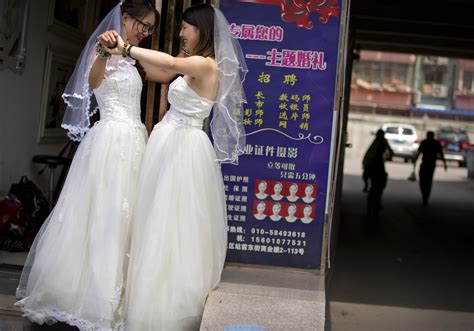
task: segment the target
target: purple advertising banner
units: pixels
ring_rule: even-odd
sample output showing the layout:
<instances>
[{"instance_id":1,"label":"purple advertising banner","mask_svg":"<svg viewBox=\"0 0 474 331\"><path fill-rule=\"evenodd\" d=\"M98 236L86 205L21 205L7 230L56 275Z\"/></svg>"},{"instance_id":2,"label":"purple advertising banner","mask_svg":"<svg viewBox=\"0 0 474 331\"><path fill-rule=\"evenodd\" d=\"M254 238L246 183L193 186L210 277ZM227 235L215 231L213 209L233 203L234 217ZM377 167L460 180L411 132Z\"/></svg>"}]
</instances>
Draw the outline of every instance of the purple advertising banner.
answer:
<instances>
[{"instance_id":1,"label":"purple advertising banner","mask_svg":"<svg viewBox=\"0 0 474 331\"><path fill-rule=\"evenodd\" d=\"M320 269L330 159L340 22L340 0L220 0L220 8L228 19L233 37L239 40L245 56L249 71L244 84L247 100L242 113L246 134L245 152L237 166L226 164L222 165L227 201L229 244L228 242L227 262L271 265L288 267Z\"/></svg>"}]
</instances>

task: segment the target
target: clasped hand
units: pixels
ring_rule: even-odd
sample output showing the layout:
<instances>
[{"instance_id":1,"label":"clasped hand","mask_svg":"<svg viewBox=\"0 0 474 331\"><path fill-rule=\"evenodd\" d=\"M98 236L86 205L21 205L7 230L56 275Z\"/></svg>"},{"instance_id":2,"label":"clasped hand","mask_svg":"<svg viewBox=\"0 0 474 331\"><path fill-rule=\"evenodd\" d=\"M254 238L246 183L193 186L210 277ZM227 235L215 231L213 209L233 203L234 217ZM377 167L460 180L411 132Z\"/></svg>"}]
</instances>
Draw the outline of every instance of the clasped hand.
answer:
<instances>
[{"instance_id":1,"label":"clasped hand","mask_svg":"<svg viewBox=\"0 0 474 331\"><path fill-rule=\"evenodd\" d=\"M117 31L113 30L109 30L99 35L98 40L102 45L107 52L113 55L121 55L124 46L124 42L122 38Z\"/></svg>"}]
</instances>

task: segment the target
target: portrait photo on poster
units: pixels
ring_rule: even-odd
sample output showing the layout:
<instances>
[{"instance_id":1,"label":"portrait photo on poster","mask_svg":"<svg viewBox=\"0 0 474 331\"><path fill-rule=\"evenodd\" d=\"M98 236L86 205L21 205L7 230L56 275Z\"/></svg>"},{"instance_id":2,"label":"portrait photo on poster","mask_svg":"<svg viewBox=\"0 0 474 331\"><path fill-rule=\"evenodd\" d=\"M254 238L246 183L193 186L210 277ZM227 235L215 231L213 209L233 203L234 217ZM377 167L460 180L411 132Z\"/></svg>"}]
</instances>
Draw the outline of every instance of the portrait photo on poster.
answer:
<instances>
[{"instance_id":1,"label":"portrait photo on poster","mask_svg":"<svg viewBox=\"0 0 474 331\"><path fill-rule=\"evenodd\" d=\"M304 189L304 195L302 199L304 203L313 203L315 200L315 186L312 184L307 184Z\"/></svg>"},{"instance_id":2,"label":"portrait photo on poster","mask_svg":"<svg viewBox=\"0 0 474 331\"><path fill-rule=\"evenodd\" d=\"M292 203L288 205L287 212L288 215L285 218L285 220L289 223L293 223L297 221L299 219L294 215L296 215L297 209L297 205L296 205Z\"/></svg>"},{"instance_id":3,"label":"portrait photo on poster","mask_svg":"<svg viewBox=\"0 0 474 331\"><path fill-rule=\"evenodd\" d=\"M288 193L290 193L286 196L286 200L290 202L299 202L301 198L298 196L297 195L299 188L297 183L291 183L288 189Z\"/></svg>"},{"instance_id":4,"label":"portrait photo on poster","mask_svg":"<svg viewBox=\"0 0 474 331\"><path fill-rule=\"evenodd\" d=\"M257 183L256 184L255 197L258 199L263 200L267 198L268 196L268 194L266 193L268 186L267 182L264 180L259 180L255 182Z\"/></svg>"},{"instance_id":5,"label":"portrait photo on poster","mask_svg":"<svg viewBox=\"0 0 474 331\"><path fill-rule=\"evenodd\" d=\"M280 214L282 209L282 205L280 203L276 202L272 204L272 213L270 216L271 221L277 222L281 220L282 218L282 216Z\"/></svg>"},{"instance_id":6,"label":"portrait photo on poster","mask_svg":"<svg viewBox=\"0 0 474 331\"><path fill-rule=\"evenodd\" d=\"M303 217L300 219L302 223L307 224L311 223L314 219L314 214L313 207L310 205L305 205L303 209Z\"/></svg>"},{"instance_id":7,"label":"portrait photo on poster","mask_svg":"<svg viewBox=\"0 0 474 331\"><path fill-rule=\"evenodd\" d=\"M283 188L283 184L280 182L276 182L273 186L273 194L271 195L271 199L274 201L280 201L283 199L283 195L281 195Z\"/></svg>"},{"instance_id":8,"label":"portrait photo on poster","mask_svg":"<svg viewBox=\"0 0 474 331\"><path fill-rule=\"evenodd\" d=\"M253 218L257 221L284 222L292 224L309 224L314 221L316 208L315 204L310 205L302 203L278 202L269 200L263 201L254 199L252 211Z\"/></svg>"},{"instance_id":9,"label":"portrait photo on poster","mask_svg":"<svg viewBox=\"0 0 474 331\"><path fill-rule=\"evenodd\" d=\"M263 200L282 201L296 203L303 202L309 204L316 202L317 192L317 184L315 183L281 181L266 179L256 179L254 187L254 195L256 199Z\"/></svg>"},{"instance_id":10,"label":"portrait photo on poster","mask_svg":"<svg viewBox=\"0 0 474 331\"><path fill-rule=\"evenodd\" d=\"M267 217L266 211L267 205L264 201L255 201L254 213L253 214L256 220L262 221L260 220L265 220Z\"/></svg>"}]
</instances>

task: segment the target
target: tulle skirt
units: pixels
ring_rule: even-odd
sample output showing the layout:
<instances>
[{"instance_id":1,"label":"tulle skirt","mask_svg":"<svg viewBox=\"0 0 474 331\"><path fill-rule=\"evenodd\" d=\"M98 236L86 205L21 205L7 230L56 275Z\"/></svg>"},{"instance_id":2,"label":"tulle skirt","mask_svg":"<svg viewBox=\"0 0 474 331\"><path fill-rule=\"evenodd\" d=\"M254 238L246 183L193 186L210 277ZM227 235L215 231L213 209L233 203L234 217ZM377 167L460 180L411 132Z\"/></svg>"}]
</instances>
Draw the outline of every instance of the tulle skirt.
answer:
<instances>
[{"instance_id":1,"label":"tulle skirt","mask_svg":"<svg viewBox=\"0 0 474 331\"><path fill-rule=\"evenodd\" d=\"M17 304L29 319L40 324L61 321L78 327L82 330L113 330L119 328L122 320L123 298L128 260L127 255L130 246L130 223L135 201L139 173L147 136L144 126L140 124L135 125L111 120L100 122L90 130L78 148L58 202L36 237L25 264L16 296L21 299Z\"/></svg>"},{"instance_id":2,"label":"tulle skirt","mask_svg":"<svg viewBox=\"0 0 474 331\"><path fill-rule=\"evenodd\" d=\"M177 128L171 124L159 123L154 129L147 145L140 175L137 206L135 210L126 296L126 329L130 331L165 331L198 330L207 294L219 283L225 259L227 240L227 232L224 187L221 171L212 146L206 134L201 130L189 127Z\"/></svg>"}]
</instances>

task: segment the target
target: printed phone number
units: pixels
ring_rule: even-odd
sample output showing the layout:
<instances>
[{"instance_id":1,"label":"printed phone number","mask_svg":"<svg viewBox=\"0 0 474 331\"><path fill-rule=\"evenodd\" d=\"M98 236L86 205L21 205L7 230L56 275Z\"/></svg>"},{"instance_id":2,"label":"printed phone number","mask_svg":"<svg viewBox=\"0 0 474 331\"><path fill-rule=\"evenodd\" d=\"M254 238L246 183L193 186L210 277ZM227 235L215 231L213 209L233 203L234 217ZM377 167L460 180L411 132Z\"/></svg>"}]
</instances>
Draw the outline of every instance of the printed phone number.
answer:
<instances>
[{"instance_id":1,"label":"printed phone number","mask_svg":"<svg viewBox=\"0 0 474 331\"><path fill-rule=\"evenodd\" d=\"M257 228L251 228L251 234L263 235L278 236L282 237L299 238L303 238L307 237L305 232L292 231L282 230L268 230Z\"/></svg>"},{"instance_id":2,"label":"printed phone number","mask_svg":"<svg viewBox=\"0 0 474 331\"><path fill-rule=\"evenodd\" d=\"M279 238L257 237L253 237L253 236L250 238L252 243L263 244L272 244L288 246L299 247L306 247L306 241L304 240L289 239Z\"/></svg>"}]
</instances>

